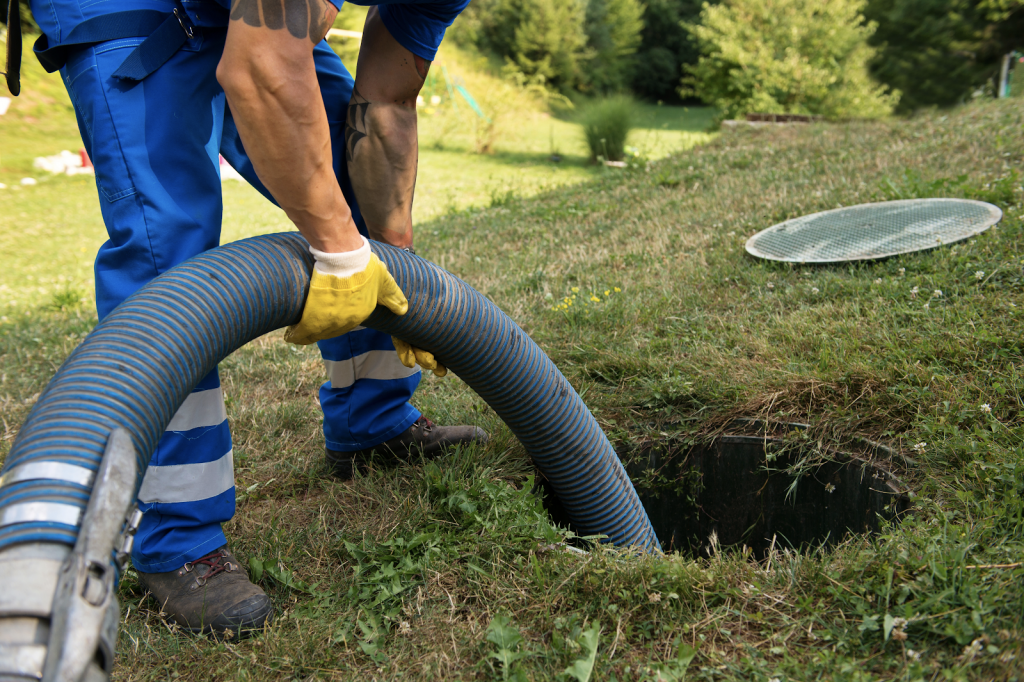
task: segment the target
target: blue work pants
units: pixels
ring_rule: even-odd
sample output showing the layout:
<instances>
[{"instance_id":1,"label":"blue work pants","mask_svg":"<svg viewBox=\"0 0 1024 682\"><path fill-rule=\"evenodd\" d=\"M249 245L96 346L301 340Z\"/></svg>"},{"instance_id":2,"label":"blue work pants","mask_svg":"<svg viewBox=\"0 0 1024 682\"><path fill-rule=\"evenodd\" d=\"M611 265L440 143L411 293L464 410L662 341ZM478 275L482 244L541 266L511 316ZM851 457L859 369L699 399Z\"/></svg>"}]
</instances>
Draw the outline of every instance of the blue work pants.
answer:
<instances>
[{"instance_id":1,"label":"blue work pants","mask_svg":"<svg viewBox=\"0 0 1024 682\"><path fill-rule=\"evenodd\" d=\"M140 287L178 263L219 244L223 204L219 168L219 154L269 199L243 148L215 72L224 46L225 28L202 28L168 61L141 82L125 82L111 76L142 39L113 40L73 52L61 73L75 108L84 144L95 166L100 206L110 239L100 248L95 265L96 299L100 319ZM153 455L138 500L145 513L132 556L135 567L144 572L169 572L225 544L221 524L233 516L235 508L232 443L217 370L203 379L176 414ZM420 379L419 369L406 369L398 359L388 335L362 328L319 344L330 378L320 390L326 446L337 451L368 448L403 432L420 416L408 402ZM344 122L354 80L325 41L315 48L317 71L331 130L335 169L343 191L365 235L348 178L344 155Z\"/></svg>"}]
</instances>

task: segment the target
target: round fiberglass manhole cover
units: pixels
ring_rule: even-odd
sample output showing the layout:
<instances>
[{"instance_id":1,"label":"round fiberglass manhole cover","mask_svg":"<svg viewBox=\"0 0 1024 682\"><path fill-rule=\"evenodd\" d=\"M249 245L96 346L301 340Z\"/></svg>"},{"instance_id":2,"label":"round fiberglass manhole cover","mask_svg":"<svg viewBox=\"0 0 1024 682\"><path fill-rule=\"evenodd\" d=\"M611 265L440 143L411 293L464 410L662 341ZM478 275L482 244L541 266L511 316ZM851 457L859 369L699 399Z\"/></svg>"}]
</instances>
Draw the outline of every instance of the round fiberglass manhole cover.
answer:
<instances>
[{"instance_id":1,"label":"round fiberglass manhole cover","mask_svg":"<svg viewBox=\"0 0 1024 682\"><path fill-rule=\"evenodd\" d=\"M938 198L869 203L826 211L792 219L768 228L752 236L746 243L746 250L753 256L771 260L802 263L827 263L886 258L894 255L929 249L963 240L984 231L1001 220L1003 212L994 205L974 200Z\"/></svg>"}]
</instances>

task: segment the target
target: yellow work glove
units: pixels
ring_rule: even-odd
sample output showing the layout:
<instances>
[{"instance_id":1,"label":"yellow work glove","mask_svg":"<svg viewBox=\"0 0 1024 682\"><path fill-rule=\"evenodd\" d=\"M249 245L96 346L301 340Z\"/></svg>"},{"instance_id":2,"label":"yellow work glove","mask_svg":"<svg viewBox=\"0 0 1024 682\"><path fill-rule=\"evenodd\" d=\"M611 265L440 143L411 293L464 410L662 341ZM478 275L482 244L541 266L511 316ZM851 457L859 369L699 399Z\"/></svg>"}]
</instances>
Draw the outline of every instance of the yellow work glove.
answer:
<instances>
[{"instance_id":1,"label":"yellow work glove","mask_svg":"<svg viewBox=\"0 0 1024 682\"><path fill-rule=\"evenodd\" d=\"M408 309L408 301L385 265L370 249L369 243L364 239L363 247L354 251L336 254L326 253L310 247L310 251L316 260L304 309L299 324L288 327L284 340L301 345L309 345L319 340L336 337L352 330L373 313L377 305L383 305L397 315L404 315Z\"/></svg>"},{"instance_id":2,"label":"yellow work glove","mask_svg":"<svg viewBox=\"0 0 1024 682\"><path fill-rule=\"evenodd\" d=\"M393 336L392 340L400 359L405 366L411 368L418 364L423 369L432 370L435 375L439 377L444 377L447 373L447 368L436 360L432 353L415 347Z\"/></svg>"}]
</instances>

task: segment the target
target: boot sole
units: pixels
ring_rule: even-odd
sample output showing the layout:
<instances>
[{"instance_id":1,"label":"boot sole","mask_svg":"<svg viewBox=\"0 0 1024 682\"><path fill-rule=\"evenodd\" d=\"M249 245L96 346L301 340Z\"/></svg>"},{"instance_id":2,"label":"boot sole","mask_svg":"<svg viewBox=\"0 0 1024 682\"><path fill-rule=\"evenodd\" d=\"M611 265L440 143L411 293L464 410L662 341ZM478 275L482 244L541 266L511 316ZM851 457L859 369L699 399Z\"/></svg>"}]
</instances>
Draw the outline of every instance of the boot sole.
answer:
<instances>
[{"instance_id":1,"label":"boot sole","mask_svg":"<svg viewBox=\"0 0 1024 682\"><path fill-rule=\"evenodd\" d=\"M231 638L244 639L262 631L264 627L272 622L274 613L273 606L268 604L267 613L241 623L230 625L220 625L212 624L199 627L190 627L179 625L181 629L193 635L208 634L217 637L225 636L230 633Z\"/></svg>"}]
</instances>

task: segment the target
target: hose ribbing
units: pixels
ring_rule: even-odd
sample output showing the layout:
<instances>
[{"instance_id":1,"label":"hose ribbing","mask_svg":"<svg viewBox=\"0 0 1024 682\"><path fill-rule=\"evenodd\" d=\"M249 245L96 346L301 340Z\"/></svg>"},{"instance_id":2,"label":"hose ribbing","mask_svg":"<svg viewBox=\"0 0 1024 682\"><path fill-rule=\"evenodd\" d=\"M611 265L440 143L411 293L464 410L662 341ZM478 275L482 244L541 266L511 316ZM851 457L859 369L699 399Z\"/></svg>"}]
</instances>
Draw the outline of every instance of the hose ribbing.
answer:
<instances>
[{"instance_id":1,"label":"hose ribbing","mask_svg":"<svg viewBox=\"0 0 1024 682\"><path fill-rule=\"evenodd\" d=\"M233 351L257 337L300 319L313 263L305 241L295 232L252 238L214 249L179 265L139 290L103 320L67 359L39 399L21 429L5 463L3 473L29 462L64 462L96 471L112 428L123 426L131 435L140 461L136 492L150 458L173 415L200 380ZM465 282L424 260L399 249L370 242L411 302L408 314L399 317L380 307L364 324L427 349L472 387L510 427L552 486L579 531L606 535L613 544L655 551L660 547L646 514L610 443L576 392L538 346L505 314ZM25 502L51 502L84 509L91 487L59 480L33 480L0 485L0 510ZM73 544L78 528L65 523L39 522L0 526L0 549L22 541Z\"/></svg>"}]
</instances>

